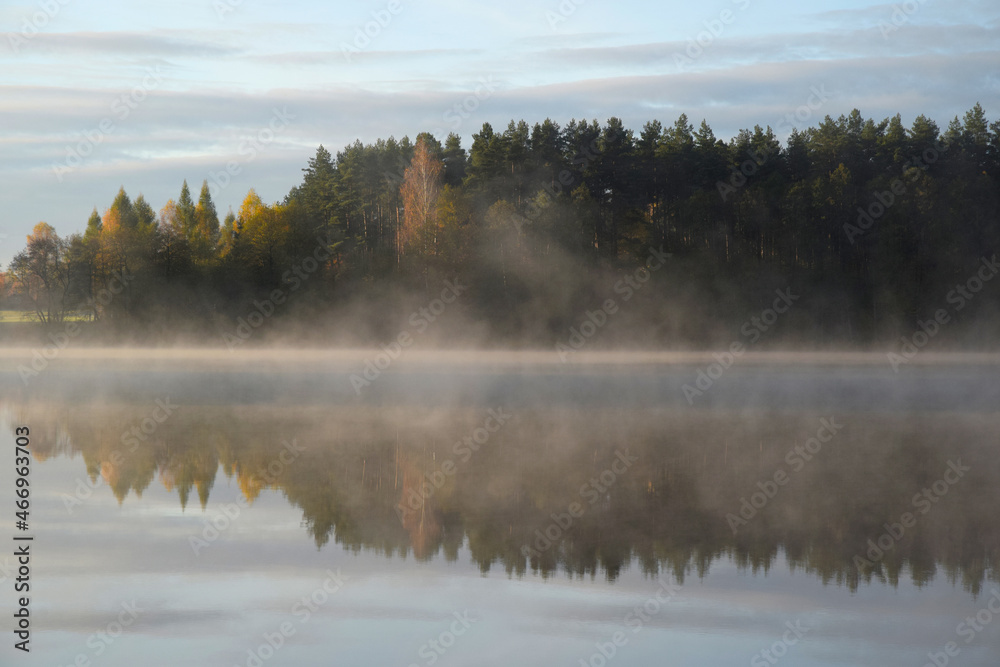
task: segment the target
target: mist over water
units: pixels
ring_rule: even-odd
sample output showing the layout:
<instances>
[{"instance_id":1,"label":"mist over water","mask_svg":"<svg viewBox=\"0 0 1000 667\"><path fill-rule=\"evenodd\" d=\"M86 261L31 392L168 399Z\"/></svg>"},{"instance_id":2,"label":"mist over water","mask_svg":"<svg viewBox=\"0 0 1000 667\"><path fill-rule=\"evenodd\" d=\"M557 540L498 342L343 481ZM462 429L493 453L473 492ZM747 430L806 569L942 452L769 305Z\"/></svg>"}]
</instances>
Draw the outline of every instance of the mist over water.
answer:
<instances>
[{"instance_id":1,"label":"mist over water","mask_svg":"<svg viewBox=\"0 0 1000 667\"><path fill-rule=\"evenodd\" d=\"M51 362L36 349L0 348L5 370L0 376L0 388L22 398L71 396L78 400L149 400L169 394L179 401L195 403L276 402L309 405L421 405L428 408L516 403L533 407L598 405L622 408L670 406L698 409L914 411L919 410L993 411L1000 395L1000 388L993 380L1000 356L992 354L923 353L894 366L890 355L873 353L730 352L578 352L564 361L555 351L379 349L306 350L275 348L220 353L212 348L104 348L55 351Z\"/></svg>"},{"instance_id":2,"label":"mist over water","mask_svg":"<svg viewBox=\"0 0 1000 667\"><path fill-rule=\"evenodd\" d=\"M604 570L609 578L635 557L652 574L665 567L681 577L696 562L700 571L724 554L766 570L780 550L795 564L855 588L877 577L894 581L907 569L916 582L931 577L940 564L974 593L993 572L998 537L976 508L994 504L999 471L989 440L996 427L996 357L930 356L896 374L874 355L757 354L740 359L707 387L696 378L719 357L707 354L590 354L566 365L543 353L407 351L359 392L350 383L378 350L241 352L221 357L212 350L73 350L55 360L25 387L10 366L26 351L9 349L2 379L10 421L45 424L34 451L41 457L82 454L89 475L98 474L123 503L155 481L176 489L185 508L194 488L204 508L219 474L238 483L249 501L264 489L278 490L303 511L303 522L318 547L333 542L429 557L441 549L451 553L468 538L495 533L505 521L508 534L477 559L484 569L497 562L509 573ZM959 458L975 470L920 528L870 571L859 571L850 560L930 482ZM625 451L638 458L612 485L594 484L585 492L596 504L567 544L530 557L519 550L547 520ZM292 438L303 448L278 477L259 474ZM969 546L950 544L947 530L968 524ZM400 519L391 508L413 514L413 497L419 498L420 529ZM675 545L681 562L657 556L663 541ZM598 544L581 545L585 534L601 534ZM834 429L818 442L816 432L832 422ZM352 540L336 527L344 521L352 526ZM986 560L963 560L981 547ZM479 422L504 417L487 431ZM775 474L790 476L779 485L772 483ZM809 441L823 453L801 449ZM490 507L487 526L479 510Z\"/></svg>"},{"instance_id":3,"label":"mist over water","mask_svg":"<svg viewBox=\"0 0 1000 667\"><path fill-rule=\"evenodd\" d=\"M65 349L25 382L18 368L31 362L32 349L5 348L0 382L6 423L34 425L36 475L53 477L43 486L52 539L90 563L112 558L115 579L150 568L195 582L213 571L226 595L205 608L212 616L236 613L240 572L269 579L297 566L305 573L335 564L361 578L356 593L334 602L316 631L333 632L334 617L386 601L374 582L389 575L411 601L427 576L447 588L477 573L485 582L462 584L472 597L455 592L444 607L475 609L484 620L483 643L523 635L495 624L511 617L499 581L528 583L525 602L552 605L547 588L564 580L600 610L604 598L591 586L609 586L641 604L663 581L680 587L678 606L649 621L653 646L672 633L729 634L736 622L715 600L736 600L761 610L773 604L773 624L738 624L747 655L770 643L773 630L794 619L812 632L812 648L803 642L802 664L849 664L819 658L840 641L830 614L850 612L855 634L878 616L903 637L906 649L884 638L865 638L866 651L894 665L906 654L915 660L949 638L932 632L891 597L918 595L942 617L981 607L999 584L1000 534L988 508L1000 505L1000 464L995 455L998 395L996 355L922 354L894 370L884 353L749 353L728 359L721 353L578 352L564 363L555 351L405 350L392 357L383 347L334 350L165 348ZM143 531L149 544L139 561L77 534L84 525L122 546L133 541L120 531ZM965 655L986 657L1000 648L998 634L984 631ZM725 662L731 654L695 641L693 651ZM142 594L178 602L176 594L155 586ZM593 642L580 641L564 650L588 656ZM256 591L278 605L283 595L258 585ZM620 624L625 612L607 608L605 621ZM60 632L59 615L38 633ZM294 654L307 663L316 657L300 646ZM239 639L222 652L238 660ZM376 618L413 614L383 608ZM848 604L838 591L861 597ZM197 647L183 640L177 654ZM514 650L509 657L538 664ZM548 611L550 624L564 612Z\"/></svg>"}]
</instances>

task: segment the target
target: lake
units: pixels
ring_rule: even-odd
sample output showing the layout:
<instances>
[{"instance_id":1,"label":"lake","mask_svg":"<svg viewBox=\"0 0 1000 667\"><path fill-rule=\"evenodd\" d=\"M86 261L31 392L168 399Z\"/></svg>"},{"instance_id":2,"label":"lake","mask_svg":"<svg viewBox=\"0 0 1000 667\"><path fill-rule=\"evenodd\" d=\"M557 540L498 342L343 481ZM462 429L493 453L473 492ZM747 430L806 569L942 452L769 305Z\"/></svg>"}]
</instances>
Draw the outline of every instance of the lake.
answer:
<instances>
[{"instance_id":1,"label":"lake","mask_svg":"<svg viewBox=\"0 0 1000 667\"><path fill-rule=\"evenodd\" d=\"M592 665L995 665L1000 663L1000 522L1000 458L997 454L1000 359L991 355L922 355L894 370L882 354L756 354L729 361L709 354L580 354L564 365L553 352L407 352L396 360L372 351L65 350L32 366L32 350L0 350L0 409L9 456L0 485L14 489L14 428L27 426L31 434L31 654L4 649L5 665L383 665ZM15 557L0 558L5 610L14 608Z\"/></svg>"}]
</instances>

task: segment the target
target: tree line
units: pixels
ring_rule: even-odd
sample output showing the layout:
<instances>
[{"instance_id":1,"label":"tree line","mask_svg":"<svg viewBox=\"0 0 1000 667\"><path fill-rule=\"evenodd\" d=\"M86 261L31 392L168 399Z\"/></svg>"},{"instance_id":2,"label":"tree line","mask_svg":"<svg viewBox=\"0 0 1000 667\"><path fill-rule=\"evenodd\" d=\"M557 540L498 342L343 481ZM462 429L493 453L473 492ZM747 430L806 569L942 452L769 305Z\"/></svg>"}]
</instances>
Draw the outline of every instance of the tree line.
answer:
<instances>
[{"instance_id":1,"label":"tree line","mask_svg":"<svg viewBox=\"0 0 1000 667\"><path fill-rule=\"evenodd\" d=\"M334 155L321 145L303 170L302 180L280 202L266 203L251 189L239 209L220 218L206 181L196 202L185 180L179 195L156 212L141 194L132 200L122 187L104 214L92 211L84 232L63 238L47 223L39 223L3 276L5 308L29 311L40 322L53 326L80 312L107 331L170 330L183 324L208 331L236 318L256 297L289 287L289 271L307 257L324 257L298 301L311 314L336 312L339 305L397 288L431 294L442 277L462 276L471 285L463 315L486 324L491 336L551 343L607 290L607 276L640 265L652 247L672 255L672 269L657 273L643 297L644 311L666 304L714 303L742 318L777 288L792 285L815 296L791 329L826 340L861 343L893 335L932 313L944 294L997 249L1000 196L1000 122L989 122L979 103L943 128L921 114L907 128L900 117L865 119L858 110L791 133L782 144L769 126L742 130L728 142L718 138L704 120L696 129L683 113L672 126L650 120L636 133L621 121L511 122L501 133L485 122L467 151L456 133L441 142L429 133L348 145ZM690 323L657 330L655 312L646 318L652 341L704 340L699 325ZM1000 302L984 292L975 312L986 313ZM109 299L105 287L113 279L123 287Z\"/></svg>"}]
</instances>

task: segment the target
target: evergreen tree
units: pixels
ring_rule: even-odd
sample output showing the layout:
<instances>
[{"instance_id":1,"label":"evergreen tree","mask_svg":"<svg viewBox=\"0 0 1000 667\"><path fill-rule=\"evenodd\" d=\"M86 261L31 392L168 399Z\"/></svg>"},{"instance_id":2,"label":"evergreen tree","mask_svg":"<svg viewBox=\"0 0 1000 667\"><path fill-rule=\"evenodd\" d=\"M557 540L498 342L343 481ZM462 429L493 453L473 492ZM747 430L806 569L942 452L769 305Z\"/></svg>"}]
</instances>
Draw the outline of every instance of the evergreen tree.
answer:
<instances>
[{"instance_id":1,"label":"evergreen tree","mask_svg":"<svg viewBox=\"0 0 1000 667\"><path fill-rule=\"evenodd\" d=\"M197 259L202 262L208 262L213 258L219 242L220 232L220 223L207 180L204 180L201 190L198 203L195 209L195 230L192 240L192 249Z\"/></svg>"},{"instance_id":2,"label":"evergreen tree","mask_svg":"<svg viewBox=\"0 0 1000 667\"><path fill-rule=\"evenodd\" d=\"M193 245L197 235L197 220L195 206L187 183L185 178L176 205L178 218L180 227L189 243Z\"/></svg>"}]
</instances>

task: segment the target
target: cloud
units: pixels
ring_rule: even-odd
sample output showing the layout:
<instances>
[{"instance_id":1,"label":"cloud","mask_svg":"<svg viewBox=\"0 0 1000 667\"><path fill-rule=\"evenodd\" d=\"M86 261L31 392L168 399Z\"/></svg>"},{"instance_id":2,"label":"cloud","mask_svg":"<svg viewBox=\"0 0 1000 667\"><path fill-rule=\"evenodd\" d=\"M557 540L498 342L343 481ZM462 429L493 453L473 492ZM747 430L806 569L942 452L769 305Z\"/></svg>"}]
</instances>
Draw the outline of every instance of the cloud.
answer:
<instances>
[{"instance_id":1,"label":"cloud","mask_svg":"<svg viewBox=\"0 0 1000 667\"><path fill-rule=\"evenodd\" d=\"M996 50L1000 40L1000 28L969 24L948 26L905 26L890 35L892 39L883 39L877 27L845 31L800 33L741 37L723 36L706 44L699 52L690 48L692 41L674 41L614 46L545 49L536 55L559 65L600 66L619 68L665 66L668 71L695 71L751 62L806 60L855 59L882 55L903 56L933 53L954 55ZM691 62L681 68L677 67L675 56L681 56Z\"/></svg>"},{"instance_id":2,"label":"cloud","mask_svg":"<svg viewBox=\"0 0 1000 667\"><path fill-rule=\"evenodd\" d=\"M885 3L859 7L824 10L807 14L807 17L816 21L827 27L854 27L859 25L876 26L883 21L891 23L893 12L910 10L908 16L913 20L921 22L935 22L939 24L963 21L970 21L982 24L990 12L994 13L993 20L1000 16L994 3L977 0L951 0L947 3L932 3L925 0L916 0L916 9L912 9L913 4L899 3Z\"/></svg>"},{"instance_id":3,"label":"cloud","mask_svg":"<svg viewBox=\"0 0 1000 667\"><path fill-rule=\"evenodd\" d=\"M252 55L247 58L255 62L277 66L301 66L337 64L343 64L346 59L342 50L334 51L302 51ZM417 50L361 50L351 54L351 60L363 61L376 60L389 62L398 61L408 61L414 58L421 58L447 56L467 56L483 54L483 50L465 49L421 49Z\"/></svg>"},{"instance_id":4,"label":"cloud","mask_svg":"<svg viewBox=\"0 0 1000 667\"><path fill-rule=\"evenodd\" d=\"M239 53L240 49L223 46L215 42L186 36L182 32L174 36L160 32L78 32L56 33L40 32L32 37L24 49L27 53L41 52L47 55L86 56L127 56L134 59L151 56L186 58L226 56ZM0 57L5 55L17 59L22 55L0 50ZM18 33L2 33L0 39L4 43L8 43L9 37Z\"/></svg>"}]
</instances>

